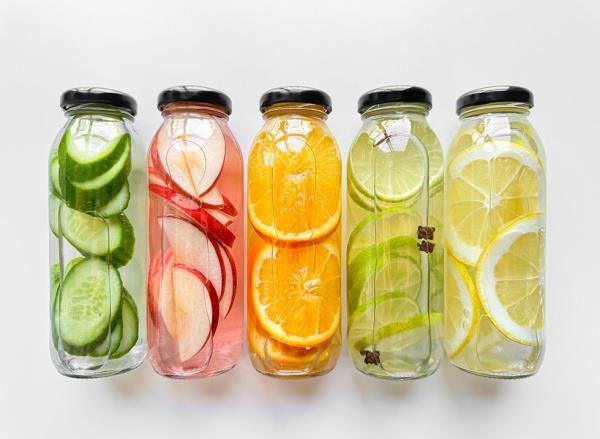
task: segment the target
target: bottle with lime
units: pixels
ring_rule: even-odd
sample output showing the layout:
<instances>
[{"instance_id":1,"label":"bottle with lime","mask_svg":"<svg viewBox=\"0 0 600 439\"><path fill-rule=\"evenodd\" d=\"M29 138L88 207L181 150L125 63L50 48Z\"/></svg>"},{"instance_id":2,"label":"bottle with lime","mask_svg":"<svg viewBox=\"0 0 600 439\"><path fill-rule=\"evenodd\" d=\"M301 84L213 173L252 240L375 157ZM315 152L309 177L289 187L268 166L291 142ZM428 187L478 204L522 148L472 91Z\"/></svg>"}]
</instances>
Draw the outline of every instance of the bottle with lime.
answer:
<instances>
[{"instance_id":1,"label":"bottle with lime","mask_svg":"<svg viewBox=\"0 0 600 439\"><path fill-rule=\"evenodd\" d=\"M445 225L446 258L445 313L445 349L451 363L467 372L495 378L516 378L530 376L538 370L544 352L545 162L543 147L527 116L533 105L533 95L528 89L511 86L500 86L474 90L464 94L456 102L461 125L449 149L446 172Z\"/></svg>"},{"instance_id":2,"label":"bottle with lime","mask_svg":"<svg viewBox=\"0 0 600 439\"><path fill-rule=\"evenodd\" d=\"M441 340L443 268L443 250L440 242L443 207L443 155L439 141L426 120L432 104L430 92L422 88L413 86L393 86L371 90L360 97L357 108L364 122L349 152L347 178L348 236L347 259L348 348L355 367L365 374L388 379L412 379L430 375L437 369L442 352Z\"/></svg>"}]
</instances>

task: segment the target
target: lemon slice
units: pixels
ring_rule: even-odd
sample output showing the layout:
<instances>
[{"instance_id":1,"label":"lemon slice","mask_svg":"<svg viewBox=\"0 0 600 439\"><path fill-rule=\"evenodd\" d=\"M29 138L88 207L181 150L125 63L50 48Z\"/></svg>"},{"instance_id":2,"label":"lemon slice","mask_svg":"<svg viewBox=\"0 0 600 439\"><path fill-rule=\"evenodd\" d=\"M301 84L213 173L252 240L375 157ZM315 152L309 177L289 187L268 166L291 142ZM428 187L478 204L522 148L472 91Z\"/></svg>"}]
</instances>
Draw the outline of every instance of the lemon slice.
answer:
<instances>
[{"instance_id":1,"label":"lemon slice","mask_svg":"<svg viewBox=\"0 0 600 439\"><path fill-rule=\"evenodd\" d=\"M445 347L448 357L451 358L460 354L473 336L480 313L479 312L475 287L471 278L465 266L450 255L447 259L447 279L445 293Z\"/></svg>"},{"instance_id":2,"label":"lemon slice","mask_svg":"<svg viewBox=\"0 0 600 439\"><path fill-rule=\"evenodd\" d=\"M536 213L516 219L500 231L484 251L476 268L476 283L480 300L483 308L496 327L508 338L518 343L529 345L538 345L541 337L539 333L543 326L544 268L544 219L542 214Z\"/></svg>"},{"instance_id":3,"label":"lemon slice","mask_svg":"<svg viewBox=\"0 0 600 439\"><path fill-rule=\"evenodd\" d=\"M535 212L540 209L540 185L544 172L541 164L535 155L528 149L506 141L491 141L464 150L449 164L447 179L447 202L446 241L452 252L461 262L471 266L475 265L485 247L501 227L520 216Z\"/></svg>"}]
</instances>

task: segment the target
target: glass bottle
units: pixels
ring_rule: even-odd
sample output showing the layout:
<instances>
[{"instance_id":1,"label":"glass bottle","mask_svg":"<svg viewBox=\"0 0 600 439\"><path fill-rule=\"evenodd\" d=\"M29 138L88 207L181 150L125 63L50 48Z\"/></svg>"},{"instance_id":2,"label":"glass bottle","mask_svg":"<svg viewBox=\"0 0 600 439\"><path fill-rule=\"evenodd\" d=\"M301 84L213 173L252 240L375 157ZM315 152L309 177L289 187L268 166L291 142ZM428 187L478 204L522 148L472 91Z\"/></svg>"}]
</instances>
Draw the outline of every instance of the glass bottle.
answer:
<instances>
[{"instance_id":1,"label":"glass bottle","mask_svg":"<svg viewBox=\"0 0 600 439\"><path fill-rule=\"evenodd\" d=\"M331 98L325 93L316 89L301 87L284 87L270 90L261 96L260 106L265 122L255 139L249 154L248 171L248 334L250 357L253 365L260 373L281 377L321 375L328 372L335 366L341 347L340 320L341 315L340 276L341 161L337 144L325 122L331 110Z\"/></svg>"},{"instance_id":2,"label":"glass bottle","mask_svg":"<svg viewBox=\"0 0 600 439\"><path fill-rule=\"evenodd\" d=\"M137 141L133 123L137 107L136 101L126 93L100 88L75 88L62 93L60 105L68 119L57 137L51 150L49 164L50 276L51 356L58 371L67 376L86 378L114 375L137 367L145 357L144 335L145 281L145 179L144 154Z\"/></svg>"},{"instance_id":3,"label":"glass bottle","mask_svg":"<svg viewBox=\"0 0 600 439\"><path fill-rule=\"evenodd\" d=\"M164 119L152 141L148 156L148 232L148 348L151 361L156 373L176 378L204 377L222 373L234 367L239 359L243 342L243 248L244 244L243 203L243 160L239 147L228 126L228 119L231 112L231 101L227 95L217 90L194 86L179 86L163 90L158 96L158 108Z\"/></svg>"},{"instance_id":4,"label":"glass bottle","mask_svg":"<svg viewBox=\"0 0 600 439\"><path fill-rule=\"evenodd\" d=\"M432 105L430 92L422 88L413 86L394 86L375 89L363 94L358 101L358 110L362 117L363 124L349 152L347 178L347 285L348 349L354 365L359 371L379 378L396 379L411 379L430 375L437 369L442 353L441 341L443 266L443 249L440 242L443 207L443 157L441 145L426 119Z\"/></svg>"},{"instance_id":5,"label":"glass bottle","mask_svg":"<svg viewBox=\"0 0 600 439\"><path fill-rule=\"evenodd\" d=\"M462 123L449 149L446 172L445 225L446 261L445 282L445 346L450 362L461 369L479 375L498 378L516 378L532 375L539 369L544 350L545 188L545 158L541 141L527 118L533 105L533 95L529 90L511 85L478 89L464 94L457 100L457 112Z\"/></svg>"}]
</instances>

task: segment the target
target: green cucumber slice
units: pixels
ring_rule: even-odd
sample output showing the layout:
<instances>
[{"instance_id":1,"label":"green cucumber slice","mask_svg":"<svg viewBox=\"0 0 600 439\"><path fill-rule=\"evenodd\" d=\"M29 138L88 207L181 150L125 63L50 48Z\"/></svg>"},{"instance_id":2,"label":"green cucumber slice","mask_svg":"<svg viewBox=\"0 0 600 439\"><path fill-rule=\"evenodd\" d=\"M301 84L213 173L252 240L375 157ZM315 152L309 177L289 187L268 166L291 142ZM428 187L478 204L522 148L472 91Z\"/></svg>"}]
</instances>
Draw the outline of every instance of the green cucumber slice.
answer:
<instances>
[{"instance_id":1,"label":"green cucumber slice","mask_svg":"<svg viewBox=\"0 0 600 439\"><path fill-rule=\"evenodd\" d=\"M133 254L135 239L132 225L124 214L109 218L98 218L70 208L63 205L60 211L60 230L69 243L86 256L99 256L104 258L117 268L124 265L130 260Z\"/></svg>"},{"instance_id":2,"label":"green cucumber slice","mask_svg":"<svg viewBox=\"0 0 600 439\"><path fill-rule=\"evenodd\" d=\"M97 216L104 217L111 217L119 214L123 212L127 207L129 203L130 198L130 194L129 187L128 183L126 182L121 189L114 198L110 200L107 204L98 209Z\"/></svg>"},{"instance_id":3,"label":"green cucumber slice","mask_svg":"<svg viewBox=\"0 0 600 439\"><path fill-rule=\"evenodd\" d=\"M60 177L59 179L60 169L59 159L58 155L54 155L50 160L50 179L53 192L60 196L62 195L60 185Z\"/></svg>"},{"instance_id":4,"label":"green cucumber slice","mask_svg":"<svg viewBox=\"0 0 600 439\"><path fill-rule=\"evenodd\" d=\"M124 288L123 293L123 301L121 313L122 324L123 332L119 347L116 351L114 351L110 357L112 359L116 359L121 357L128 353L135 345L137 343L139 334L139 320L135 303L130 294Z\"/></svg>"},{"instance_id":5,"label":"green cucumber slice","mask_svg":"<svg viewBox=\"0 0 600 439\"><path fill-rule=\"evenodd\" d=\"M50 228L52 232L55 236L59 236L59 215L60 209L62 202L58 197L53 194L50 194L49 199L49 220Z\"/></svg>"},{"instance_id":6,"label":"green cucumber slice","mask_svg":"<svg viewBox=\"0 0 600 439\"><path fill-rule=\"evenodd\" d=\"M111 332L106 337L103 342L94 348L89 354L90 356L95 357L103 357L115 352L118 348L121 342L123 334L123 325L122 320L118 319L115 323L112 328Z\"/></svg>"},{"instance_id":7,"label":"green cucumber slice","mask_svg":"<svg viewBox=\"0 0 600 439\"><path fill-rule=\"evenodd\" d=\"M122 134L110 139L97 134L71 134L69 129L64 135L59 149L61 156L64 156L64 164L65 172L69 180L73 182L83 182L97 178L112 168L117 162L126 150L131 148L131 138L129 134Z\"/></svg>"},{"instance_id":8,"label":"green cucumber slice","mask_svg":"<svg viewBox=\"0 0 600 439\"><path fill-rule=\"evenodd\" d=\"M122 282L118 271L105 261L99 258L87 258L73 266L67 274L57 297L58 332L63 345L67 351L73 354L83 354L89 352L104 340L107 335L111 322L115 322L121 309L122 297Z\"/></svg>"},{"instance_id":9,"label":"green cucumber slice","mask_svg":"<svg viewBox=\"0 0 600 439\"><path fill-rule=\"evenodd\" d=\"M60 263L56 263L51 266L50 270L51 298L50 296L51 312L51 328L53 344L56 349L58 345L58 337L57 328L58 314L57 309L58 302L57 297L59 293L61 281ZM68 262L65 268L65 276L78 263L86 259L82 257L77 257Z\"/></svg>"},{"instance_id":10,"label":"green cucumber slice","mask_svg":"<svg viewBox=\"0 0 600 439\"><path fill-rule=\"evenodd\" d=\"M68 206L84 212L93 213L113 199L121 191L123 186L127 181L128 176L131 169L130 145L128 145L112 167L102 174L92 179L84 181L74 181L65 170L61 163L59 178L61 190L65 201Z\"/></svg>"}]
</instances>

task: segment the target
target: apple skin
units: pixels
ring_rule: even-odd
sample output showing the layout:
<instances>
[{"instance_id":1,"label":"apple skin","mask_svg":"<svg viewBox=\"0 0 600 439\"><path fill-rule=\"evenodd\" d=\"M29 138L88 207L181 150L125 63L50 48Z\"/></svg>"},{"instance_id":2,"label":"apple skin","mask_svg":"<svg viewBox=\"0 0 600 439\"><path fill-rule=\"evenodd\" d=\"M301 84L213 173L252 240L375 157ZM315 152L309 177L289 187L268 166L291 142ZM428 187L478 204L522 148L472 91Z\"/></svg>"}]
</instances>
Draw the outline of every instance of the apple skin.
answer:
<instances>
[{"instance_id":1,"label":"apple skin","mask_svg":"<svg viewBox=\"0 0 600 439\"><path fill-rule=\"evenodd\" d=\"M227 300L226 298L227 290L226 292L227 285L232 284L232 289L230 294L229 303L222 308L224 309L220 309L221 313L220 314L222 318L226 318L231 310L236 296L237 286L237 277L236 266L233 257L228 249L224 246L218 245L218 249L220 253L224 254L222 257L227 260L231 270L231 276L227 276L227 271L223 265L223 278L226 282L223 289L223 293L221 299L223 305L223 300Z\"/></svg>"},{"instance_id":2,"label":"apple skin","mask_svg":"<svg viewBox=\"0 0 600 439\"><path fill-rule=\"evenodd\" d=\"M149 190L153 193L160 196L166 200L171 202L181 211L194 220L195 224L208 234L209 236L230 247L232 246L235 240L235 235L226 227L205 210L196 204L194 206L195 201L176 192L169 188L157 185L149 184Z\"/></svg>"}]
</instances>

